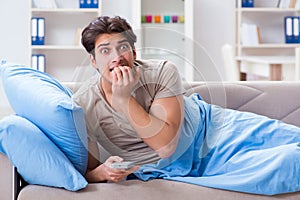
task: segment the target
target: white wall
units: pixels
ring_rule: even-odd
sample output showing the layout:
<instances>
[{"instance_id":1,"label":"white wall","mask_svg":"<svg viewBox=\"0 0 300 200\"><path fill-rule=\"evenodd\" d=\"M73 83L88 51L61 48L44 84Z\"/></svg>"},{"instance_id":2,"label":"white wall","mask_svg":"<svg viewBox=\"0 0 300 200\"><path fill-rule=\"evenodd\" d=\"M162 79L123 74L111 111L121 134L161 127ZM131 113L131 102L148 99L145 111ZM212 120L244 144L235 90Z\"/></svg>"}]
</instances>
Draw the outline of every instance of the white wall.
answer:
<instances>
[{"instance_id":1,"label":"white wall","mask_svg":"<svg viewBox=\"0 0 300 200\"><path fill-rule=\"evenodd\" d=\"M29 4L27 0L3 1L0 2L0 61L4 59L10 62L20 63L26 65L28 64L29 52L28 48L30 39L29 38ZM0 83L0 119L5 116L13 112L6 98L1 82Z\"/></svg>"},{"instance_id":2,"label":"white wall","mask_svg":"<svg viewBox=\"0 0 300 200\"><path fill-rule=\"evenodd\" d=\"M10 62L14 62L23 64L27 65L29 59L30 53L28 48L30 40L29 37L29 0L13 0L15 1L2 0L0 3L0 60L5 59Z\"/></svg>"},{"instance_id":3,"label":"white wall","mask_svg":"<svg viewBox=\"0 0 300 200\"><path fill-rule=\"evenodd\" d=\"M234 21L234 12L235 0L194 0L195 5L194 8L194 20L195 28L194 26L195 52L194 56L197 69L195 80L209 81L222 80L225 78L221 50L222 45L228 43L234 46L234 36L235 32Z\"/></svg>"}]
</instances>

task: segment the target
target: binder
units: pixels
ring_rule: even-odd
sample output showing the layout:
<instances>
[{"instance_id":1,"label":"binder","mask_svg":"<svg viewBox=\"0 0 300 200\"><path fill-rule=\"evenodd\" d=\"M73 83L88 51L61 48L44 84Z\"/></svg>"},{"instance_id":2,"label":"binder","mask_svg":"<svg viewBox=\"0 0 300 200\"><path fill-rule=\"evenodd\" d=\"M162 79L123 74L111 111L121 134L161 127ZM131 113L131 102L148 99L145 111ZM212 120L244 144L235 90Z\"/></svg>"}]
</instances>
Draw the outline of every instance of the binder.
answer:
<instances>
[{"instance_id":1,"label":"binder","mask_svg":"<svg viewBox=\"0 0 300 200\"><path fill-rule=\"evenodd\" d=\"M91 8L98 8L98 3L99 5L98 1L99 0L92 0Z\"/></svg>"},{"instance_id":2,"label":"binder","mask_svg":"<svg viewBox=\"0 0 300 200\"><path fill-rule=\"evenodd\" d=\"M34 70L38 70L38 55L34 54L33 53L31 60L31 66Z\"/></svg>"},{"instance_id":3,"label":"binder","mask_svg":"<svg viewBox=\"0 0 300 200\"><path fill-rule=\"evenodd\" d=\"M44 45L45 41L45 18L38 18L38 45Z\"/></svg>"},{"instance_id":4,"label":"binder","mask_svg":"<svg viewBox=\"0 0 300 200\"><path fill-rule=\"evenodd\" d=\"M86 8L86 0L79 0L79 7L82 8Z\"/></svg>"},{"instance_id":5,"label":"binder","mask_svg":"<svg viewBox=\"0 0 300 200\"><path fill-rule=\"evenodd\" d=\"M45 55L43 54L39 54L38 57L38 70L42 72L45 72Z\"/></svg>"},{"instance_id":6,"label":"binder","mask_svg":"<svg viewBox=\"0 0 300 200\"><path fill-rule=\"evenodd\" d=\"M254 0L248 0L247 8L248 7L254 7Z\"/></svg>"},{"instance_id":7,"label":"binder","mask_svg":"<svg viewBox=\"0 0 300 200\"><path fill-rule=\"evenodd\" d=\"M37 17L32 17L31 22L31 40L32 45L44 45L45 41L45 18Z\"/></svg>"},{"instance_id":8,"label":"binder","mask_svg":"<svg viewBox=\"0 0 300 200\"><path fill-rule=\"evenodd\" d=\"M32 17L31 22L31 41L32 45L38 45L38 28L37 30L38 24L38 18L34 17Z\"/></svg>"},{"instance_id":9,"label":"binder","mask_svg":"<svg viewBox=\"0 0 300 200\"><path fill-rule=\"evenodd\" d=\"M86 0L86 8L92 8L92 1L94 0Z\"/></svg>"},{"instance_id":10,"label":"binder","mask_svg":"<svg viewBox=\"0 0 300 200\"><path fill-rule=\"evenodd\" d=\"M242 0L242 7L254 7L254 0Z\"/></svg>"},{"instance_id":11,"label":"binder","mask_svg":"<svg viewBox=\"0 0 300 200\"><path fill-rule=\"evenodd\" d=\"M99 4L99 0L79 0L79 7L82 8L98 8Z\"/></svg>"},{"instance_id":12,"label":"binder","mask_svg":"<svg viewBox=\"0 0 300 200\"><path fill-rule=\"evenodd\" d=\"M284 24L285 28L284 26L285 36L285 42L288 43L294 43L293 30L293 16L287 16L283 19L285 19Z\"/></svg>"},{"instance_id":13,"label":"binder","mask_svg":"<svg viewBox=\"0 0 300 200\"><path fill-rule=\"evenodd\" d=\"M32 56L31 65L33 69L38 70L42 72L45 72L46 61L45 56L44 54L32 54Z\"/></svg>"},{"instance_id":14,"label":"binder","mask_svg":"<svg viewBox=\"0 0 300 200\"><path fill-rule=\"evenodd\" d=\"M293 16L293 43L299 43L299 16L295 16L294 18Z\"/></svg>"}]
</instances>

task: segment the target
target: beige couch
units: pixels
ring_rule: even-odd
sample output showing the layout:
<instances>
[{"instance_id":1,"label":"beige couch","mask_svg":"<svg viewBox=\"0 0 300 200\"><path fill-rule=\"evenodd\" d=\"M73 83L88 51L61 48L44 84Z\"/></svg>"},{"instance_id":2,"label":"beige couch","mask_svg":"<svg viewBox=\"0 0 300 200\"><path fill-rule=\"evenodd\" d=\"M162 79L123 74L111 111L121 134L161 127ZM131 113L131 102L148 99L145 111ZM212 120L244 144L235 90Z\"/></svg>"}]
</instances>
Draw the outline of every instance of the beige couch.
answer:
<instances>
[{"instance_id":1,"label":"beige couch","mask_svg":"<svg viewBox=\"0 0 300 200\"><path fill-rule=\"evenodd\" d=\"M7 158L0 154L0 200L10 200L15 198L21 200L41 200L45 199L52 200L70 200L103 199L103 200L122 199L136 200L169 199L175 200L190 199L198 199L231 200L239 199L248 200L258 199L261 200L279 199L300 200L300 192L295 193L271 196L254 195L203 187L184 183L161 180L155 180L144 182L138 180L126 181L118 183L104 183L90 184L83 190L76 192L72 192L62 189L32 185L28 185L19 190L20 181L15 171L9 162ZM226 107L245 111L249 111L279 119L292 124L300 126L300 82L246 82L224 83L205 83L195 82L187 85L187 95L193 92L198 92L208 102ZM74 85L69 85L74 90Z\"/></svg>"}]
</instances>

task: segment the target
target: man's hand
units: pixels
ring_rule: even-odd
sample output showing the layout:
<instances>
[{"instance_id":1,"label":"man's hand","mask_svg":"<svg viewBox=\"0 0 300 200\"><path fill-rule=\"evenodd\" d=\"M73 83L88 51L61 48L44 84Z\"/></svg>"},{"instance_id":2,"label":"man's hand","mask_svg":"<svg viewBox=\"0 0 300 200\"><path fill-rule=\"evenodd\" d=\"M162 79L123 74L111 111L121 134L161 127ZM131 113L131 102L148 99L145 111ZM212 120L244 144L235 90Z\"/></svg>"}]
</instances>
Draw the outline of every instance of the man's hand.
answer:
<instances>
[{"instance_id":1,"label":"man's hand","mask_svg":"<svg viewBox=\"0 0 300 200\"><path fill-rule=\"evenodd\" d=\"M113 72L112 89L112 107L116 110L120 110L121 106L124 106L124 104L128 103L129 100L131 96L131 93L134 88L138 82L140 77L139 67L136 68L136 74L134 74L134 69L131 68L127 66L122 66L114 68Z\"/></svg>"},{"instance_id":2,"label":"man's hand","mask_svg":"<svg viewBox=\"0 0 300 200\"><path fill-rule=\"evenodd\" d=\"M101 165L100 165L102 173L107 181L116 182L122 181L123 180L130 174L139 169L139 166L135 166L129 169L115 169L111 167L111 164L114 162L122 162L123 160L123 159L117 156L111 156Z\"/></svg>"}]
</instances>

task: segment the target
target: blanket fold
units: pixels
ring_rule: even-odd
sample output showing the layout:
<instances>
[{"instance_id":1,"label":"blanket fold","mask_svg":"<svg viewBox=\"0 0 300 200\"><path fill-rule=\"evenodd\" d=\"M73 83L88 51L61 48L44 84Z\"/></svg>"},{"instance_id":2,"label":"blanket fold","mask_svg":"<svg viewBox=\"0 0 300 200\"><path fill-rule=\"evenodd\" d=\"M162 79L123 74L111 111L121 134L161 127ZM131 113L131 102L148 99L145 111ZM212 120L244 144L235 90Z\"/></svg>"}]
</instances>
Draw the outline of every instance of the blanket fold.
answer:
<instances>
[{"instance_id":1,"label":"blanket fold","mask_svg":"<svg viewBox=\"0 0 300 200\"><path fill-rule=\"evenodd\" d=\"M270 195L300 191L300 128L286 123L263 116L252 113L223 108L204 102L198 94L194 94L189 97L185 97L185 118L182 126L177 149L171 157L159 160L157 164L149 164L143 166L133 174L138 178L145 181L156 178L162 178L168 180L179 181L203 186L249 193Z\"/></svg>"}]
</instances>

